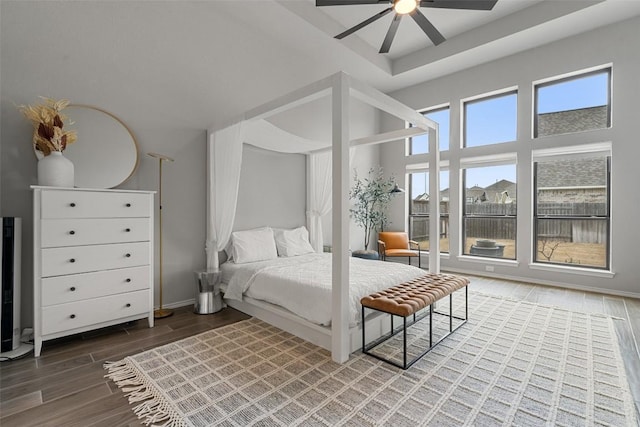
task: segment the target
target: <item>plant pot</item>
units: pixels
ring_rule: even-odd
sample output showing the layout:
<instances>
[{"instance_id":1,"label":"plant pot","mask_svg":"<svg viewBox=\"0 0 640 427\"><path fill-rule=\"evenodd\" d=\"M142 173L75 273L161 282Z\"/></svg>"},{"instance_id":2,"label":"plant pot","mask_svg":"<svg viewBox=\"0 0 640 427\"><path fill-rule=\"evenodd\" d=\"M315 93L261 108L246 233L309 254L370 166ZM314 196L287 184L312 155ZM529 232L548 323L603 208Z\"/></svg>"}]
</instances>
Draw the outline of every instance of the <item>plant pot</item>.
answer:
<instances>
[{"instance_id":1,"label":"plant pot","mask_svg":"<svg viewBox=\"0 0 640 427\"><path fill-rule=\"evenodd\" d=\"M356 250L352 252L352 256L364 259L377 260L379 259L379 255L378 252L371 250Z\"/></svg>"},{"instance_id":2,"label":"plant pot","mask_svg":"<svg viewBox=\"0 0 640 427\"><path fill-rule=\"evenodd\" d=\"M474 246L485 248L492 248L496 247L496 241L487 239L479 239L477 240L476 241L476 245Z\"/></svg>"},{"instance_id":3,"label":"plant pot","mask_svg":"<svg viewBox=\"0 0 640 427\"><path fill-rule=\"evenodd\" d=\"M74 164L61 153L63 152L53 151L49 155L42 158L38 161L37 171L38 175L38 185L44 186L65 187L74 187Z\"/></svg>"}]
</instances>

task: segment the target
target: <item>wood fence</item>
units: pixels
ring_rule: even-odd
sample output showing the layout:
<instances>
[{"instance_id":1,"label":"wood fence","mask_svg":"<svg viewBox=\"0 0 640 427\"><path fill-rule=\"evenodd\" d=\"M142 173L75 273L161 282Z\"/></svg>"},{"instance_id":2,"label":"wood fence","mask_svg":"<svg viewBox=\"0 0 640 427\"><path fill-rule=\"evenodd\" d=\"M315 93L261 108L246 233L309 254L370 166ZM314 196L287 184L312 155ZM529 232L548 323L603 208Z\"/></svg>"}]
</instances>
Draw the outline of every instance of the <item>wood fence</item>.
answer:
<instances>
[{"instance_id":1,"label":"wood fence","mask_svg":"<svg viewBox=\"0 0 640 427\"><path fill-rule=\"evenodd\" d=\"M566 203L548 202L538 204L538 234L539 238L551 241L560 241L580 243L605 243L608 233L607 220L600 217L606 214L606 203ZM465 235L471 237L490 239L516 239L516 204L482 203L466 204ZM429 236L428 216L412 215L410 219L410 234L413 239L420 240L427 240ZM441 237L447 237L449 227L448 204L441 204ZM420 203L420 211L428 211L428 203ZM545 216L561 216L566 218L545 218ZM570 217L583 217L577 219ZM411 212L416 213L415 209Z\"/></svg>"}]
</instances>

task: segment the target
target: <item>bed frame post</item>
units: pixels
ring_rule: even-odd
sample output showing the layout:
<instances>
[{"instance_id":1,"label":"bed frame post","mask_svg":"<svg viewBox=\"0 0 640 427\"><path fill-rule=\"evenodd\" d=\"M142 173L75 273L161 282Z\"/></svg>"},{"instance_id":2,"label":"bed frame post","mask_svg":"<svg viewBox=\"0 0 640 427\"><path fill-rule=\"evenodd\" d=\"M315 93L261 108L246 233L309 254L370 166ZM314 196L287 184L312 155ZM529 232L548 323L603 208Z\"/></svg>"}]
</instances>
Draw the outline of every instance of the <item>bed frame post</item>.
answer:
<instances>
[{"instance_id":1,"label":"bed frame post","mask_svg":"<svg viewBox=\"0 0 640 427\"><path fill-rule=\"evenodd\" d=\"M349 201L348 197L349 187L349 105L350 92L348 76L343 73L334 74L332 89L332 213L332 317L331 334L332 359L341 364L348 360L350 351L349 332L349 216Z\"/></svg>"}]
</instances>

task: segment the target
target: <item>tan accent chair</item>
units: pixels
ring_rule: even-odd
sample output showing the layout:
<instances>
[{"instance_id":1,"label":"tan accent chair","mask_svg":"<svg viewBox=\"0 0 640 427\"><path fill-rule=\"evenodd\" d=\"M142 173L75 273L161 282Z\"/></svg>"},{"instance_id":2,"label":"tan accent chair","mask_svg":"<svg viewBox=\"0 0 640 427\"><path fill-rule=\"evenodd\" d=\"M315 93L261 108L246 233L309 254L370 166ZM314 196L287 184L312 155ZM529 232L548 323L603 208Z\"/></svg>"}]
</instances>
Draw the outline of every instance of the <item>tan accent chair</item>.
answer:
<instances>
[{"instance_id":1,"label":"tan accent chair","mask_svg":"<svg viewBox=\"0 0 640 427\"><path fill-rule=\"evenodd\" d=\"M411 258L416 257L418 258L418 266L421 267L421 252L419 244L413 240L409 240L407 232L380 232L378 238L378 251L382 260L385 261L387 257L408 257L409 264L411 265ZM413 245L416 249L412 249Z\"/></svg>"}]
</instances>

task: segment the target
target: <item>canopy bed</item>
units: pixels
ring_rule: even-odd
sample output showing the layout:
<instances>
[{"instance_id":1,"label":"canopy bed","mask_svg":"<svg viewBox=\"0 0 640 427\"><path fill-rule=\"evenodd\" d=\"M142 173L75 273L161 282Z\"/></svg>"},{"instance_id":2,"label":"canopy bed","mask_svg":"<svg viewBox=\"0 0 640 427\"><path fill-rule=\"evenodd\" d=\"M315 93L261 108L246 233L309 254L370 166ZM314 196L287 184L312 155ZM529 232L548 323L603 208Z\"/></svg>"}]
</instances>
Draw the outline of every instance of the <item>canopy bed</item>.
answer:
<instances>
[{"instance_id":1,"label":"canopy bed","mask_svg":"<svg viewBox=\"0 0 640 427\"><path fill-rule=\"evenodd\" d=\"M332 253L324 255L331 258L327 268L331 272L330 327L319 325L277 305L246 296L242 300L226 299L229 305L300 337L330 350L335 361L342 363L348 359L350 352L359 348L360 342L359 325L355 325L350 313L349 279L350 275L349 238L349 170L350 148L399 140L425 133L429 135L430 194L438 194L439 161L437 124L392 98L342 72L333 75L271 101L247 112L232 125L221 129L210 129L208 133L208 198L206 254L208 271L219 270L218 253L225 249L231 237L236 208L243 142L281 152L307 154L307 226L310 236L310 242L316 252L322 252L321 216L332 212ZM311 141L291 134L271 124L266 118L326 96L331 98L331 141ZM351 99L355 99L411 124L405 128L350 140L350 126L349 107ZM429 273L439 273L439 242L436 238L431 244L429 255ZM430 205L430 235L439 236L439 205L435 203ZM351 263L352 268L358 262L377 262L353 259Z\"/></svg>"}]
</instances>

